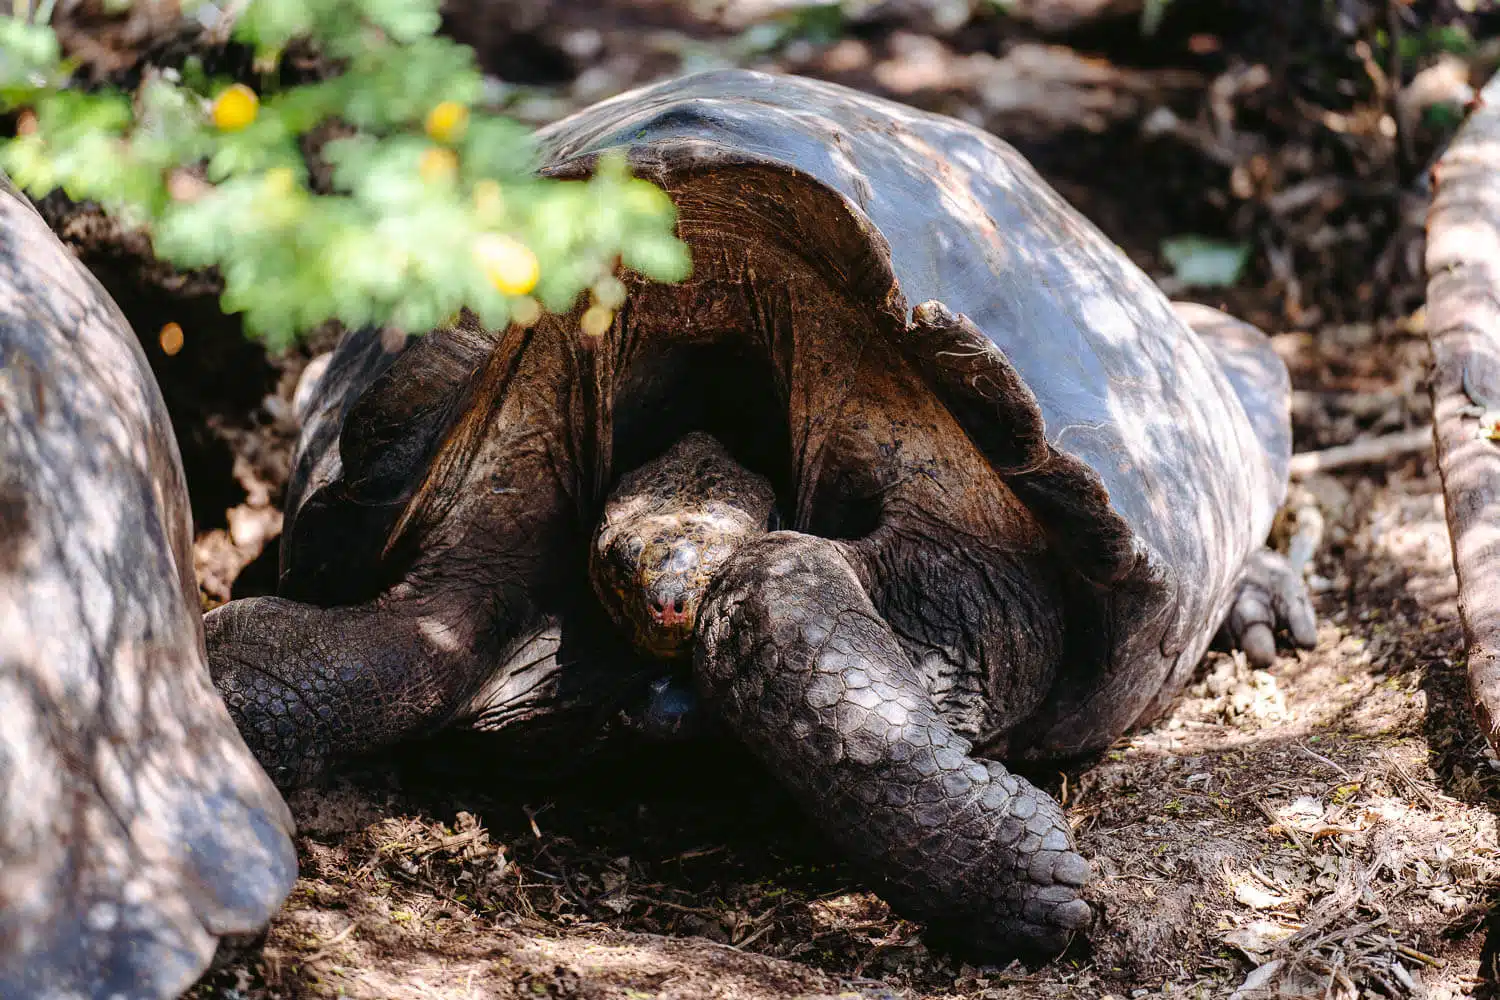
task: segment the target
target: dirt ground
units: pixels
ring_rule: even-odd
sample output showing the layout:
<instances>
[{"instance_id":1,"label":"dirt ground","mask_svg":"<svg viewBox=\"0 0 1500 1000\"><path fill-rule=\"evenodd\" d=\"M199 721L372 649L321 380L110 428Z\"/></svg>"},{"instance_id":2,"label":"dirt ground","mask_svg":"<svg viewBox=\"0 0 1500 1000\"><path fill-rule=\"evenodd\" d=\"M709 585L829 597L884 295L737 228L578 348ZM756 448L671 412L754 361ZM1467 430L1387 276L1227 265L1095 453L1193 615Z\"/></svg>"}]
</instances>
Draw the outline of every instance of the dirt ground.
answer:
<instances>
[{"instance_id":1,"label":"dirt ground","mask_svg":"<svg viewBox=\"0 0 1500 1000\"><path fill-rule=\"evenodd\" d=\"M1296 482L1281 535L1318 540L1308 571L1321 622L1319 647L1254 672L1240 658L1214 652L1169 716L1098 757L1030 776L1061 797L1095 872L1096 925L1063 957L1041 967L975 968L927 947L918 926L894 917L803 821L771 780L732 746L670 748L600 760L563 781L496 772L479 743L411 748L352 767L293 798L303 879L264 939L227 949L190 997L810 998L830 996L1023 1000L1057 997L1450 997L1492 995L1497 983L1500 768L1469 716L1450 553L1434 461L1421 450ZM513 112L538 122L660 75L727 61L835 79L983 124L1015 142L1060 189L1172 293L1224 306L1271 331L1294 376L1296 447L1303 452L1427 425L1420 261L1425 166L1449 126L1412 94L1425 85L1450 98L1497 61L1484 44L1447 63L1428 42L1447 27L1492 34L1500 17L1488 3L1178 4L1150 39L1130 19L1054 38L980 8L958 23L949 3L878 4L835 24L823 13L764 19L786 3L528 2L455 5L449 27L477 46ZM197 557L206 605L272 589L280 494L294 431L287 413L297 372L329 339L269 360L213 309L213 283L140 277L139 249L95 238L87 215L57 211L58 224L121 301L147 343L179 427L199 526ZM1161 241L1188 233L1249 244L1249 268L1233 289L1190 288L1173 275ZM184 351L167 358L153 340L169 319L188 331ZM1379 43L1394 30L1410 41L1404 65ZM1451 78L1421 83L1417 71L1446 66Z\"/></svg>"}]
</instances>

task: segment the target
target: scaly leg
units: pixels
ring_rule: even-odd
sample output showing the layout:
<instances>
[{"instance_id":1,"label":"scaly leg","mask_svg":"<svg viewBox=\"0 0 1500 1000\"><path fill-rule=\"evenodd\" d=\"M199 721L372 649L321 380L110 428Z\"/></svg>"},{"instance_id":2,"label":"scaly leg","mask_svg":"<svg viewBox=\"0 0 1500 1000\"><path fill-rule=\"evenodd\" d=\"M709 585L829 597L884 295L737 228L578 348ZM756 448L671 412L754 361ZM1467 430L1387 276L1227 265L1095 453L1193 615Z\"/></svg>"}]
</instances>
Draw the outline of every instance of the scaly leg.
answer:
<instances>
[{"instance_id":1,"label":"scaly leg","mask_svg":"<svg viewBox=\"0 0 1500 1000\"><path fill-rule=\"evenodd\" d=\"M789 788L832 839L871 870L894 905L946 934L994 954L1026 949L1059 952L1091 916L1080 894L1090 869L1074 848L1063 811L1050 797L996 763L970 757L970 744L945 724L897 638L874 608L839 542L778 531L742 548L715 582L701 612L694 672L709 704Z\"/></svg>"}]
</instances>

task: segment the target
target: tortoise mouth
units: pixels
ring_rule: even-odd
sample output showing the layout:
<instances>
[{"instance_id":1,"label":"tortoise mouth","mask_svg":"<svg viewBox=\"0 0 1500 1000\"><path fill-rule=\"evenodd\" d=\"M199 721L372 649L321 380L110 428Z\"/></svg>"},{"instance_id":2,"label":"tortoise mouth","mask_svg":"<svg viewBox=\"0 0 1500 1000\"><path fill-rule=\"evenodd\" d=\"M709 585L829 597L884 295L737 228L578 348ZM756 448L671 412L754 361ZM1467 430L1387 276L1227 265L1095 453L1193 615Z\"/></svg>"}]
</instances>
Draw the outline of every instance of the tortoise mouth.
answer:
<instances>
[{"instance_id":1,"label":"tortoise mouth","mask_svg":"<svg viewBox=\"0 0 1500 1000\"><path fill-rule=\"evenodd\" d=\"M641 649L663 659L679 658L688 653L693 639L702 593L709 581L706 575L696 574L691 579L675 578L639 583L631 608L636 642Z\"/></svg>"},{"instance_id":2,"label":"tortoise mouth","mask_svg":"<svg viewBox=\"0 0 1500 1000\"><path fill-rule=\"evenodd\" d=\"M694 633L695 620L689 619L683 624L674 626L658 625L645 629L637 629L636 638L637 645L640 650L656 658L669 661L683 658L690 652Z\"/></svg>"}]
</instances>

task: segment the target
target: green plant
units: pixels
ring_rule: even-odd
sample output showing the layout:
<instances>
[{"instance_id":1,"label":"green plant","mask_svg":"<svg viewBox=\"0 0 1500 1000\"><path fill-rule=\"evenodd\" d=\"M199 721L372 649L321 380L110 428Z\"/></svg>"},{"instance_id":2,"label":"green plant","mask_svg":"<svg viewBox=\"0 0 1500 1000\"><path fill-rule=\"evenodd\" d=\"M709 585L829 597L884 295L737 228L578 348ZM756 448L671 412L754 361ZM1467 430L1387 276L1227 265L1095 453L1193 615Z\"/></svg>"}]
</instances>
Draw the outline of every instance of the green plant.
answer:
<instances>
[{"instance_id":1,"label":"green plant","mask_svg":"<svg viewBox=\"0 0 1500 1000\"><path fill-rule=\"evenodd\" d=\"M1466 55L1476 50L1477 42L1463 25L1439 25L1399 36L1397 47L1401 59L1409 65L1420 63L1442 53ZM1379 57L1386 58L1390 49L1390 34L1382 28L1375 33L1375 50Z\"/></svg>"},{"instance_id":2,"label":"green plant","mask_svg":"<svg viewBox=\"0 0 1500 1000\"><path fill-rule=\"evenodd\" d=\"M1142 34L1148 36L1154 35L1159 28L1172 0L1145 0L1141 13L1140 28Z\"/></svg>"},{"instance_id":3,"label":"green plant","mask_svg":"<svg viewBox=\"0 0 1500 1000\"><path fill-rule=\"evenodd\" d=\"M21 110L17 137L0 143L0 169L34 196L60 188L73 200L93 199L127 224L146 227L158 256L180 267L217 266L224 280L223 308L244 313L247 330L277 347L332 317L350 326L387 322L410 331L431 329L467 306L491 327L571 308L585 289L594 297L584 327L600 333L623 298L616 262L658 281L680 280L689 268L687 249L673 236L674 208L660 189L629 174L622 160L605 158L589 181L550 181L535 176L536 153L525 127L482 109L483 83L471 50L437 35L439 0L258 0L226 6L234 40L254 49L259 88L210 75L196 56L177 69L148 69L134 92L78 88L46 21L47 1L28 19L17 12L0 20L0 112ZM336 72L316 82L280 87L275 72L289 44L308 39ZM310 132L331 125L339 134L318 150L331 169L331 193L311 189L304 146Z\"/></svg>"}]
</instances>

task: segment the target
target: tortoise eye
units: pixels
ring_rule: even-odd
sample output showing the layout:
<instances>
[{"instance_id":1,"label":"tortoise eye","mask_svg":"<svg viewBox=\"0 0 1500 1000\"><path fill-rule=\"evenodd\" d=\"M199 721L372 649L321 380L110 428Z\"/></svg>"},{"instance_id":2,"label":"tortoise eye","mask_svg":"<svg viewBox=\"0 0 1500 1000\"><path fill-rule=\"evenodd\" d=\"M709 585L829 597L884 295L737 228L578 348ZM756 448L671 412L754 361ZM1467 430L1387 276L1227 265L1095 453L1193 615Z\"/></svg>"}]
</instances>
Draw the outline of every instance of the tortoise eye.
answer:
<instances>
[{"instance_id":1,"label":"tortoise eye","mask_svg":"<svg viewBox=\"0 0 1500 1000\"><path fill-rule=\"evenodd\" d=\"M638 537L631 537L622 546L616 549L621 563L632 568L638 561L644 549L644 541Z\"/></svg>"}]
</instances>

